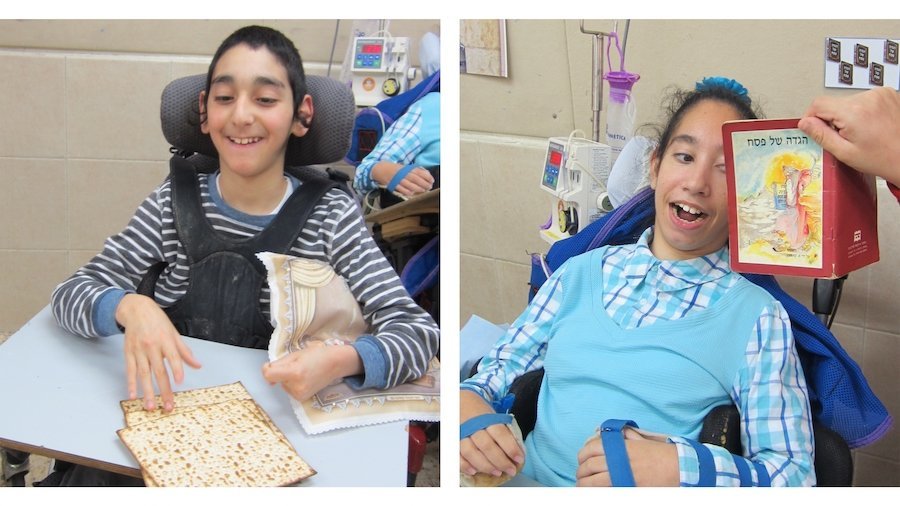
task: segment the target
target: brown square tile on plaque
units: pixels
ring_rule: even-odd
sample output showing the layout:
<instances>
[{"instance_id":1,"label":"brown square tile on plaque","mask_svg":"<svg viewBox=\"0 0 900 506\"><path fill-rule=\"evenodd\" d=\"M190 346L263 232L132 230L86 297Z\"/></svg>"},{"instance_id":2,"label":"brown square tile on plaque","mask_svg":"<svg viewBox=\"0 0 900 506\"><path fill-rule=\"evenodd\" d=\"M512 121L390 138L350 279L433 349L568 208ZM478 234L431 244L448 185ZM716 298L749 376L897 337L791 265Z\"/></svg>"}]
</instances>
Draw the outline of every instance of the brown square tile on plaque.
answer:
<instances>
[{"instance_id":1,"label":"brown square tile on plaque","mask_svg":"<svg viewBox=\"0 0 900 506\"><path fill-rule=\"evenodd\" d=\"M875 62L872 62L870 67L869 78L869 83L873 85L882 86L884 85L884 66Z\"/></svg>"},{"instance_id":2,"label":"brown square tile on plaque","mask_svg":"<svg viewBox=\"0 0 900 506\"><path fill-rule=\"evenodd\" d=\"M841 62L841 41L834 39L829 38L827 43L827 47L826 56L829 61Z\"/></svg>"},{"instance_id":3,"label":"brown square tile on plaque","mask_svg":"<svg viewBox=\"0 0 900 506\"><path fill-rule=\"evenodd\" d=\"M869 67L869 49L867 45L861 44L856 44L854 51L854 62L857 66L864 67Z\"/></svg>"},{"instance_id":4,"label":"brown square tile on plaque","mask_svg":"<svg viewBox=\"0 0 900 506\"><path fill-rule=\"evenodd\" d=\"M844 84L851 85L853 84L853 65L847 62L842 61L840 64L839 81Z\"/></svg>"},{"instance_id":5,"label":"brown square tile on plaque","mask_svg":"<svg viewBox=\"0 0 900 506\"><path fill-rule=\"evenodd\" d=\"M886 40L884 48L884 63L893 64L898 64L899 59L898 58L898 53L900 53L900 43L890 40Z\"/></svg>"}]
</instances>

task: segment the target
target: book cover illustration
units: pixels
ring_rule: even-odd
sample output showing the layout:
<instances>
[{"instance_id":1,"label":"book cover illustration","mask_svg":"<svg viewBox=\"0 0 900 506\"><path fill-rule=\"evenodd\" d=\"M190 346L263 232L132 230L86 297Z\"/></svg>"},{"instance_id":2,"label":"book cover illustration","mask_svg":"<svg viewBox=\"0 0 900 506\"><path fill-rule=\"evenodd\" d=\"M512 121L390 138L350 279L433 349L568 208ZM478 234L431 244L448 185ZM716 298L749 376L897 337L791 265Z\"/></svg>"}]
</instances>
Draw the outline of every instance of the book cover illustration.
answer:
<instances>
[{"instance_id":1,"label":"book cover illustration","mask_svg":"<svg viewBox=\"0 0 900 506\"><path fill-rule=\"evenodd\" d=\"M823 257L823 149L798 129L769 129L732 132L731 141L734 163L734 191L737 210L737 258L743 263L811 268L822 268Z\"/></svg>"}]
</instances>

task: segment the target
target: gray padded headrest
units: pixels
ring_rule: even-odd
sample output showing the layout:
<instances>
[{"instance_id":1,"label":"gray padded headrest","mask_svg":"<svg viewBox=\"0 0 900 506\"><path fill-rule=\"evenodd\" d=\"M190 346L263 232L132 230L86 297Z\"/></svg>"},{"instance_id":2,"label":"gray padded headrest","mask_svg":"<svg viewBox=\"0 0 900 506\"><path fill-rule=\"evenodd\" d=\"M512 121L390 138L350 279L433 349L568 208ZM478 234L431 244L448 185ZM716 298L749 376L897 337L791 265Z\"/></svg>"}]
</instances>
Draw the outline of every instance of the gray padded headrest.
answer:
<instances>
[{"instance_id":1,"label":"gray padded headrest","mask_svg":"<svg viewBox=\"0 0 900 506\"><path fill-rule=\"evenodd\" d=\"M312 96L314 109L312 124L307 134L300 138L291 136L288 143L286 158L286 166L303 166L329 163L341 160L348 153L356 114L354 97L349 87L334 79L318 76L307 76L308 93ZM163 90L161 101L161 120L164 137L174 147L180 150L202 154L217 158L217 152L209 136L201 132L198 111L199 92L204 91L206 76L201 74L176 79Z\"/></svg>"}]
</instances>

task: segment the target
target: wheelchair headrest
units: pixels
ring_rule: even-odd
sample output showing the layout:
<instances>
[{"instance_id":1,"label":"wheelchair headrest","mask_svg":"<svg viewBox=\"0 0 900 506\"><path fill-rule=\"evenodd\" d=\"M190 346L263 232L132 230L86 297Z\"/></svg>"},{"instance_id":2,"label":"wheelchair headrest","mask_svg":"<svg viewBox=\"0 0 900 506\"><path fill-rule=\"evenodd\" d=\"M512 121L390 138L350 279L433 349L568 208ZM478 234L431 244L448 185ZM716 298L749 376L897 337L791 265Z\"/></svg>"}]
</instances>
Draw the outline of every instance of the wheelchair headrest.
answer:
<instances>
[{"instance_id":1,"label":"wheelchair headrest","mask_svg":"<svg viewBox=\"0 0 900 506\"><path fill-rule=\"evenodd\" d=\"M311 127L306 135L300 138L291 136L288 143L285 163L289 166L304 166L329 163L341 160L348 152L356 113L353 95L349 87L333 79L320 76L307 76L308 93L313 97L314 114ZM201 74L176 79L163 90L161 101L161 120L164 137L174 147L179 150L218 158L216 150L209 136L201 132L198 110L199 93L205 89L206 76Z\"/></svg>"}]
</instances>

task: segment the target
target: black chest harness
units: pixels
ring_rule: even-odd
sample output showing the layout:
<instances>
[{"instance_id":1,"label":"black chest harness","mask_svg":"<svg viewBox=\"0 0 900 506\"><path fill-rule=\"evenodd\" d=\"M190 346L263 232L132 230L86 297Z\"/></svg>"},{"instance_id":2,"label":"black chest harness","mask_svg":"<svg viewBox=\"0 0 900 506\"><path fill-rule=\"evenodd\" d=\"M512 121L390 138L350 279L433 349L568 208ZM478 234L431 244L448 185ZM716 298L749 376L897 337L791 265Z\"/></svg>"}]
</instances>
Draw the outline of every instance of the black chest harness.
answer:
<instances>
[{"instance_id":1,"label":"black chest harness","mask_svg":"<svg viewBox=\"0 0 900 506\"><path fill-rule=\"evenodd\" d=\"M332 188L340 184L314 173L312 169L285 169L302 181L267 227L254 236L243 239L227 239L215 231L203 212L197 173L191 162L175 155L170 162L170 172L173 212L178 236L185 248L189 265L188 287L184 296L165 311L180 334L197 338L249 348L266 349L274 329L260 308L260 295L267 277L265 266L255 255L260 252L287 254L299 235L315 205ZM137 292L153 298L158 277L168 264L163 262L153 266L141 281Z\"/></svg>"}]
</instances>

